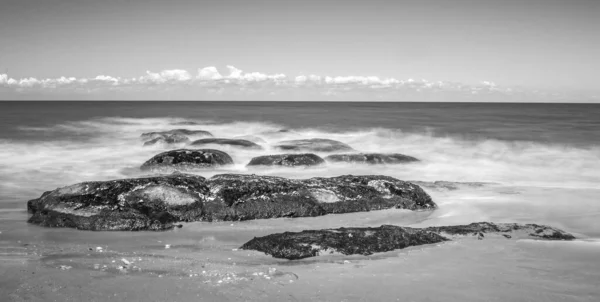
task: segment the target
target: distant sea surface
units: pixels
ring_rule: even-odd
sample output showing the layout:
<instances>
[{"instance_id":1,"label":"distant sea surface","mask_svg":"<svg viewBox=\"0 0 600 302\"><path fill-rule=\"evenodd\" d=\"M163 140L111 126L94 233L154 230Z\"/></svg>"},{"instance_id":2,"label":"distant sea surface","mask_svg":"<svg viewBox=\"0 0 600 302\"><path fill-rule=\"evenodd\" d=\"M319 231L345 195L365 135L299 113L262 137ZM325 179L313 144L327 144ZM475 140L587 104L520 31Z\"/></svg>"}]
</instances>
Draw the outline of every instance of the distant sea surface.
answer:
<instances>
[{"instance_id":1,"label":"distant sea surface","mask_svg":"<svg viewBox=\"0 0 600 302\"><path fill-rule=\"evenodd\" d=\"M124 102L120 101L100 102L74 102L44 101L40 102L0 102L0 139L32 140L53 138L47 133L18 131L19 126L44 127L62 123L108 117L148 118L171 117L227 123L243 121L272 123L288 128L319 128L336 132L378 127L392 129L399 129L406 132L428 132L437 136L457 136L470 139L495 139L511 141L526 141L585 146L598 144L600 140L600 104L479 103L403 103L307 102L216 102L179 102L175 101L153 102Z\"/></svg>"}]
</instances>

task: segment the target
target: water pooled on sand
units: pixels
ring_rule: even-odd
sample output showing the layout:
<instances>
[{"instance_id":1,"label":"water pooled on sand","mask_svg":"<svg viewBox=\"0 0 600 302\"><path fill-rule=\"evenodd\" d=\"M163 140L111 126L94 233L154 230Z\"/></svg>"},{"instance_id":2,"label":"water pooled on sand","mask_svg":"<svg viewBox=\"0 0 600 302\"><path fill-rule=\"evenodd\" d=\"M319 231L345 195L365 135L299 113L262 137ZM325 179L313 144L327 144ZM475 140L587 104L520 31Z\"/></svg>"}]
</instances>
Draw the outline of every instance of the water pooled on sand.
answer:
<instances>
[{"instance_id":1,"label":"water pooled on sand","mask_svg":"<svg viewBox=\"0 0 600 302\"><path fill-rule=\"evenodd\" d=\"M3 284L12 284L0 293L22 298L28 295L60 300L86 298L75 289L79 287L94 289L89 295L100 300L107 291L124 293L135 299L189 300L199 295L208 300L233 299L243 292L252 300L394 300L399 297L403 300L448 297L447 301L475 301L486 294L504 300L518 300L521 296L534 301L558 300L591 301L599 293L594 285L600 279L598 261L600 230L600 145L463 136L424 129L401 129L386 125L369 125L339 129L307 123L293 127L283 122L241 118L237 121L214 120L207 118L151 117L97 117L38 125L20 124L14 132L28 134L0 137L0 238ZM47 229L27 224L26 201L40 196L43 192L85 181L116 179L148 175L139 169L141 164L160 152L187 147L183 144L143 146L141 133L183 128L209 131L216 138L248 137L265 149L259 150L222 145L202 146L223 151L233 157L234 165L192 172L207 177L224 173L256 174L298 178L345 175L380 174L418 182L432 197L440 208L432 212L389 210L308 218L290 218L221 223L189 223L172 232L84 232L68 229ZM435 225L467 224L476 221L511 222L548 224L568 231L582 239L572 242L502 241L494 240L453 242L374 255L367 257L333 255L293 262L278 260L256 252L236 250L240 245L252 238L278 232L350 226L376 226L387 224L421 227ZM363 153L399 153L419 158L418 162L393 165L376 165L345 163L329 163L312 167L246 167L253 157L287 152L272 147L281 140L324 138L340 141ZM337 152L313 152L322 157ZM320 191L323 199L331 197Z\"/></svg>"}]
</instances>

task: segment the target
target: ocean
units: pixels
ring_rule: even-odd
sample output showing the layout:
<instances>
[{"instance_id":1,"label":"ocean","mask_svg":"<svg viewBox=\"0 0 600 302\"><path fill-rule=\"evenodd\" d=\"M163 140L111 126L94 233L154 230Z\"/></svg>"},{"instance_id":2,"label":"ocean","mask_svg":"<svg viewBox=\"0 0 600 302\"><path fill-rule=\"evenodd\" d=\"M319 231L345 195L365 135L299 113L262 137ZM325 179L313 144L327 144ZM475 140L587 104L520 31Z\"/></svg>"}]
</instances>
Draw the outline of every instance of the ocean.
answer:
<instances>
[{"instance_id":1,"label":"ocean","mask_svg":"<svg viewBox=\"0 0 600 302\"><path fill-rule=\"evenodd\" d=\"M193 299L235 301L397 301L598 301L600 297L600 178L600 104L588 104L265 102L43 102L0 102L0 251L0 294L12 300L106 301L109 294L112 301L189 301ZM89 232L66 229L47 229L27 224L26 202L49 190L79 182L144 176L139 166L155 154L183 146L142 146L141 133L181 128L210 131L215 137L251 139L264 146L265 150L242 150L231 147L217 147L233 156L234 166L196 173L206 177L223 173L263 174L295 178L348 175L385 175L422 184L440 208L431 212L388 210L307 218L288 218L222 223L190 222L181 229L167 232ZM333 227L395 225L419 227L438 225L466 224L481 221L549 224L574 234L579 239L568 243L527 240L500 241L496 240L454 242L365 256L328 256L298 261L277 260L269 256L237 250L240 245L254 237L279 232ZM341 141L362 152L400 153L419 158L420 162L398 165L329 164L312 168L254 168L245 166L254 156L277 153L271 146L278 141L303 138L327 138ZM115 267L123 257L139 264L141 271L124 273ZM452 182L451 189L426 185L436 181ZM104 253L93 252L102 246Z\"/></svg>"}]
</instances>

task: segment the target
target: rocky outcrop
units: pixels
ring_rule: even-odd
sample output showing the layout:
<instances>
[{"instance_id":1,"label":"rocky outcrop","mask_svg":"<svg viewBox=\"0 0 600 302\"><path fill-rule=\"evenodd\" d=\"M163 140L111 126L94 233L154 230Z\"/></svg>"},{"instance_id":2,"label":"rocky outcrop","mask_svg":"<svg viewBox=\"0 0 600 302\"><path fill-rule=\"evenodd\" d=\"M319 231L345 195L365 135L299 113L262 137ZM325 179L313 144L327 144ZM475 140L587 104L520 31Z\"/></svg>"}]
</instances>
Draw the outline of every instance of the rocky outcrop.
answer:
<instances>
[{"instance_id":1,"label":"rocky outcrop","mask_svg":"<svg viewBox=\"0 0 600 302\"><path fill-rule=\"evenodd\" d=\"M572 240L576 237L561 230L547 226L531 224L498 224L484 222L455 226L431 227L422 229L387 225L371 228L367 227L361 228L346 228L304 231L300 232L288 232L268 235L263 237L256 237L243 245L240 249L261 251L274 257L293 260L317 256L322 254L337 253L345 255L370 255L374 253L390 251L407 247L442 242L452 240L444 236L474 236L481 240L488 234L498 235L508 239L515 237L521 237L552 240Z\"/></svg>"},{"instance_id":2,"label":"rocky outcrop","mask_svg":"<svg viewBox=\"0 0 600 302\"><path fill-rule=\"evenodd\" d=\"M86 230L162 230L174 227L177 222L188 221L221 221L244 220L284 217L302 217L396 208L414 210L435 209L436 205L428 194L416 185L386 176L354 176L350 175L328 178L315 178L300 180L266 176L229 174L217 175L209 179L187 174L174 174L165 176L81 183L44 193L41 197L28 202L28 209L33 215L28 222L49 227L69 227Z\"/></svg>"},{"instance_id":3,"label":"rocky outcrop","mask_svg":"<svg viewBox=\"0 0 600 302\"><path fill-rule=\"evenodd\" d=\"M329 139L313 138L315 139L306 139L294 140L282 141L276 144L274 147L282 150L297 151L326 152L345 151L353 151L354 149L348 145L344 143L337 141Z\"/></svg>"},{"instance_id":4,"label":"rocky outcrop","mask_svg":"<svg viewBox=\"0 0 600 302\"><path fill-rule=\"evenodd\" d=\"M291 167L298 166L312 166L319 165L325 163L324 159L314 154L309 153L305 154L288 154L270 155L255 157L249 162L248 166L287 166Z\"/></svg>"},{"instance_id":5,"label":"rocky outcrop","mask_svg":"<svg viewBox=\"0 0 600 302\"><path fill-rule=\"evenodd\" d=\"M184 171L213 168L225 165L233 164L232 158L226 153L218 150L210 149L181 149L177 150L173 150L161 153L153 157L144 163L140 168L142 170L147 170L155 172L163 172Z\"/></svg>"},{"instance_id":6,"label":"rocky outcrop","mask_svg":"<svg viewBox=\"0 0 600 302\"><path fill-rule=\"evenodd\" d=\"M178 134L172 134L170 135L166 135L160 136L145 142L144 145L145 146L153 145L158 144L170 144L183 143L187 143L191 140L186 136Z\"/></svg>"},{"instance_id":7,"label":"rocky outcrop","mask_svg":"<svg viewBox=\"0 0 600 302\"><path fill-rule=\"evenodd\" d=\"M164 230L173 228L177 222L188 221L196 221L202 219L204 197L209 192L203 177L185 174L174 174L167 176L115 180L103 182L85 182L45 192L40 198L28 201L28 211L33 214L28 222L47 227L68 227L83 230L108 231Z\"/></svg>"},{"instance_id":8,"label":"rocky outcrop","mask_svg":"<svg viewBox=\"0 0 600 302\"><path fill-rule=\"evenodd\" d=\"M379 164L396 164L414 162L420 161L419 160L411 156L395 153L391 154L373 153L361 153L359 154L336 154L325 157L325 160L332 162L343 162L356 163Z\"/></svg>"},{"instance_id":9,"label":"rocky outcrop","mask_svg":"<svg viewBox=\"0 0 600 302\"><path fill-rule=\"evenodd\" d=\"M188 136L207 136L211 137L213 136L210 132L201 130L176 129L172 129L174 130L155 132L142 133L141 138L144 140L149 140L161 137L166 137L177 134L177 135Z\"/></svg>"},{"instance_id":10,"label":"rocky outcrop","mask_svg":"<svg viewBox=\"0 0 600 302\"><path fill-rule=\"evenodd\" d=\"M191 143L191 145L198 146L214 144L217 145L226 145L244 148L260 150L263 149L261 146L253 142L247 140L239 139L212 138L207 138L205 139L200 139L195 141Z\"/></svg>"}]
</instances>

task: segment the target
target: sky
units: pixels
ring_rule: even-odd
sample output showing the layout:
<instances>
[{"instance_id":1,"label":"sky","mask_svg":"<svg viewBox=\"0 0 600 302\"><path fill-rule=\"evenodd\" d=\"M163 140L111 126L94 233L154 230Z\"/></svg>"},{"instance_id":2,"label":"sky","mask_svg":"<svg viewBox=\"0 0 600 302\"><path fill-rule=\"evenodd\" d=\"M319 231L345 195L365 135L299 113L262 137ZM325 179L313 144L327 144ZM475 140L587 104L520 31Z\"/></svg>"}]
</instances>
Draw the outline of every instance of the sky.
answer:
<instances>
[{"instance_id":1,"label":"sky","mask_svg":"<svg viewBox=\"0 0 600 302\"><path fill-rule=\"evenodd\" d=\"M0 99L177 99L296 100L469 101L545 101L600 102L600 0L371 0L367 1L301 0L102 0L2 0L0 12Z\"/></svg>"}]
</instances>

